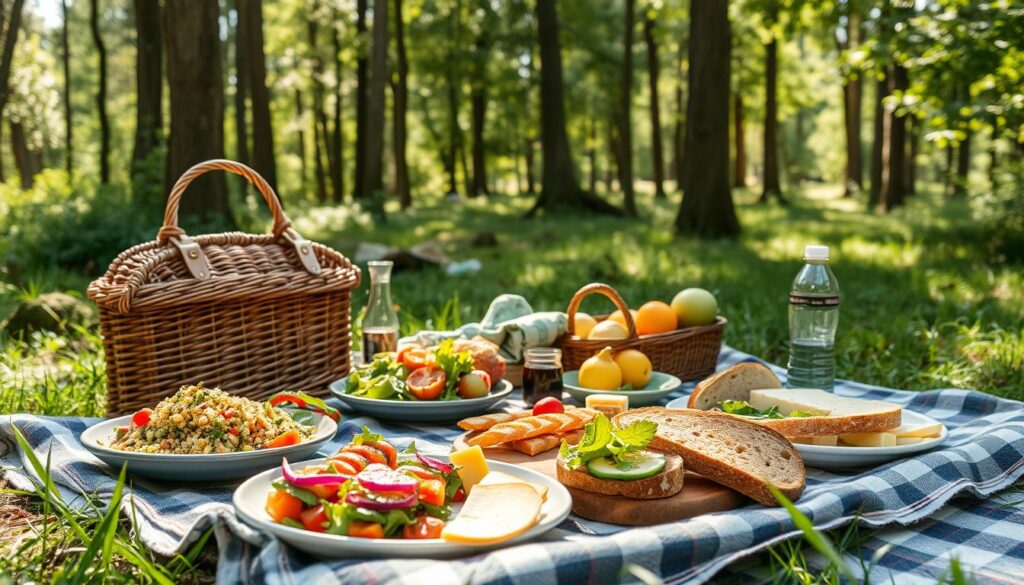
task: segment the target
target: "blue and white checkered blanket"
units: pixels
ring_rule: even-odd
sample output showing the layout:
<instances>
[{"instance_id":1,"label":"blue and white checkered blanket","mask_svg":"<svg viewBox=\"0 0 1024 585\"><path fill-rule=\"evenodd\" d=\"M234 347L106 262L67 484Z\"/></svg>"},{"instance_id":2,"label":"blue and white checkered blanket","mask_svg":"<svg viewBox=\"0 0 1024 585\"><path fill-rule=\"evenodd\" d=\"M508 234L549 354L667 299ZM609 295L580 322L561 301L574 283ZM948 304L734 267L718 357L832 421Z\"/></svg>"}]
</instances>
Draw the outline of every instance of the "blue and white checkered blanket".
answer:
<instances>
[{"instance_id":1,"label":"blue and white checkered blanket","mask_svg":"<svg viewBox=\"0 0 1024 585\"><path fill-rule=\"evenodd\" d=\"M770 545L800 535L786 511L757 505L658 526L627 528L587 521L572 515L541 541L454 561L418 560L353 560L327 562L314 559L244 525L233 514L230 502L232 487L167 488L136 479L133 494L138 534L154 551L167 556L181 551L212 525L219 545L218 582L325 583L547 583L618 582L626 564L640 565L660 575L667 583L703 583L727 567L755 578L764 568L746 570L740 560ZM1024 404L976 392L951 389L917 393L885 389L849 382L837 382L836 394L887 400L938 419L949 428L949 440L939 449L856 473L832 473L809 469L807 488L797 505L822 530L842 526L859 516L861 525L884 528L862 543L865 558L883 550L869 581L904 583L934 583L956 556L978 582L1019 582L1024 574L1024 505L1006 502L1014 496L992 496L1024 477ZM80 491L108 499L117 475L83 449L76 438L93 420L14 415L0 420L0 460L12 485L28 490L27 463L14 442L11 424L16 424L42 459L52 451L51 475L70 500ZM341 446L364 424L403 445L412 439L423 452L442 454L459 432L457 428L394 424L353 415L345 419L335 440L322 449L325 456ZM756 358L724 346L718 368ZM522 403L512 400L508 408L523 408Z\"/></svg>"}]
</instances>

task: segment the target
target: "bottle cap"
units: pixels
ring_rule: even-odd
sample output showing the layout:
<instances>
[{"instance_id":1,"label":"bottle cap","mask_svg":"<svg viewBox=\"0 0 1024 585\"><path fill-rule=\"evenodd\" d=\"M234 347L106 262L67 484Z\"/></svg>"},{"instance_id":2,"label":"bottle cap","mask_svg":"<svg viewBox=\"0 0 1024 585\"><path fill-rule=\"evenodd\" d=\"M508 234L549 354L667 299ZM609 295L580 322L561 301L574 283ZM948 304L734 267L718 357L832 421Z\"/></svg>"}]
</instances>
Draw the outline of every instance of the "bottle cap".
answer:
<instances>
[{"instance_id":1,"label":"bottle cap","mask_svg":"<svg viewBox=\"0 0 1024 585\"><path fill-rule=\"evenodd\" d=\"M829 247L821 245L809 245L805 247L804 260L821 260L825 261L829 260Z\"/></svg>"}]
</instances>

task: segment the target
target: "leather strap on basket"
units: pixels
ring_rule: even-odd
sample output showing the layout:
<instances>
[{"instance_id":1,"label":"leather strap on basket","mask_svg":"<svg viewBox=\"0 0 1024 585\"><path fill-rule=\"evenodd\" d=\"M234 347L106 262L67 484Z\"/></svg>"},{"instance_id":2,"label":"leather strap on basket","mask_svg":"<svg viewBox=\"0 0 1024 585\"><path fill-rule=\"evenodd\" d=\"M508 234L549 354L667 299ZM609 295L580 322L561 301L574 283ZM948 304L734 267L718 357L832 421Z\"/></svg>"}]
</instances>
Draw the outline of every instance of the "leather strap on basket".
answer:
<instances>
[{"instance_id":1,"label":"leather strap on basket","mask_svg":"<svg viewBox=\"0 0 1024 585\"><path fill-rule=\"evenodd\" d=\"M257 189L267 203L273 217L272 233L277 238L286 240L294 249L306 271L314 275L320 275L322 269L309 241L304 239L291 227L291 223L281 207L278 197L265 179L254 170L244 164L224 159L214 159L194 165L179 177L169 193L163 224L156 238L162 242L169 241L180 250L186 266L193 277L200 280L207 280L211 275L208 260L197 242L186 235L184 231L178 224L178 209L182 195L189 185L200 176L210 171L221 170L236 174L243 177Z\"/></svg>"},{"instance_id":2,"label":"leather strap on basket","mask_svg":"<svg viewBox=\"0 0 1024 585\"><path fill-rule=\"evenodd\" d=\"M632 314L623 298L611 286L601 283L591 283L579 289L572 298L567 310L568 321L567 326L567 334L575 336L575 316L583 299L592 294L600 294L610 299L623 314L626 323L629 339L638 337L635 323L633 319Z\"/></svg>"}]
</instances>

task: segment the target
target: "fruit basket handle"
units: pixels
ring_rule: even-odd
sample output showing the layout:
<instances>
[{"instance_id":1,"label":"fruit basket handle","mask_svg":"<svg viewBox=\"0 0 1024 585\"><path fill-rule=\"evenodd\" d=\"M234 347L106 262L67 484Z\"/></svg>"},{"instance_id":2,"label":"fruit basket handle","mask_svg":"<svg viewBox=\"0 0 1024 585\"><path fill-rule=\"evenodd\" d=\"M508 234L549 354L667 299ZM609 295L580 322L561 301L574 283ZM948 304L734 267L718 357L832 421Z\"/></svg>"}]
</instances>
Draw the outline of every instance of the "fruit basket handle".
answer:
<instances>
[{"instance_id":1,"label":"fruit basket handle","mask_svg":"<svg viewBox=\"0 0 1024 585\"><path fill-rule=\"evenodd\" d=\"M210 279L211 273L206 256L197 242L188 236L179 225L178 215L180 200L185 190L195 179L208 172L218 170L226 171L243 177L258 190L269 207L273 220L271 231L276 238L283 238L291 244L305 269L313 275L319 275L322 270L309 241L301 237L292 227L290 221L283 211L276 193L263 177L247 165L226 159L213 159L193 165L179 177L172 188L168 197L163 224L157 235L157 239L162 242L170 242L179 248L186 266L194 278L201 280Z\"/></svg>"},{"instance_id":2,"label":"fruit basket handle","mask_svg":"<svg viewBox=\"0 0 1024 585\"><path fill-rule=\"evenodd\" d=\"M623 298L611 286L601 283L591 283L580 288L573 296L567 310L568 321L567 326L567 334L575 336L575 316L583 299L592 294L600 294L610 299L623 314L626 324L629 338L637 337L636 326L633 319L632 314Z\"/></svg>"}]
</instances>

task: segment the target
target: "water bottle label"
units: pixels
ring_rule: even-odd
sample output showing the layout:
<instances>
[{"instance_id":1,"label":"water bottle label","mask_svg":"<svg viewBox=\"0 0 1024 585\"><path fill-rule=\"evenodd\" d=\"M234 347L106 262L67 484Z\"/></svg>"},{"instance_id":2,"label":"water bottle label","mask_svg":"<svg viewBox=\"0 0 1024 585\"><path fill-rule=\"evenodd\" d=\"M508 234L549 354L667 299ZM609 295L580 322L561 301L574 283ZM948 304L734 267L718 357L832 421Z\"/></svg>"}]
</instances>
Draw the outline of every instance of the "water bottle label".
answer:
<instances>
[{"instance_id":1,"label":"water bottle label","mask_svg":"<svg viewBox=\"0 0 1024 585\"><path fill-rule=\"evenodd\" d=\"M839 295L824 297L816 297L792 294L789 297L789 303L792 305L828 306L838 306L840 299Z\"/></svg>"}]
</instances>

